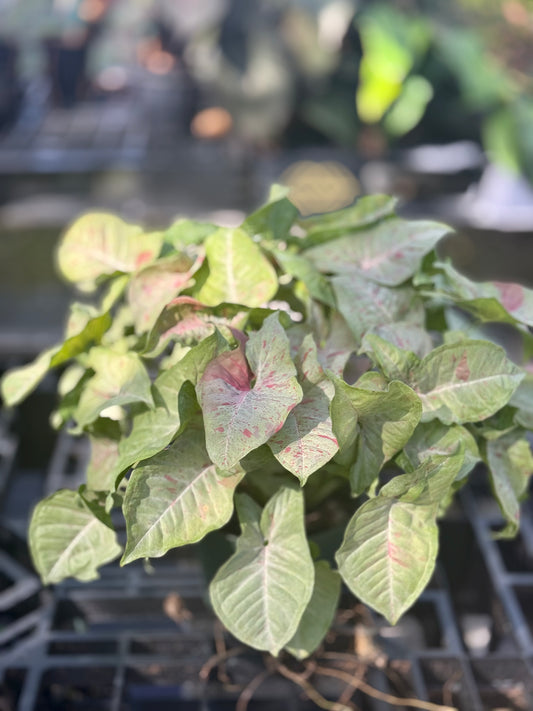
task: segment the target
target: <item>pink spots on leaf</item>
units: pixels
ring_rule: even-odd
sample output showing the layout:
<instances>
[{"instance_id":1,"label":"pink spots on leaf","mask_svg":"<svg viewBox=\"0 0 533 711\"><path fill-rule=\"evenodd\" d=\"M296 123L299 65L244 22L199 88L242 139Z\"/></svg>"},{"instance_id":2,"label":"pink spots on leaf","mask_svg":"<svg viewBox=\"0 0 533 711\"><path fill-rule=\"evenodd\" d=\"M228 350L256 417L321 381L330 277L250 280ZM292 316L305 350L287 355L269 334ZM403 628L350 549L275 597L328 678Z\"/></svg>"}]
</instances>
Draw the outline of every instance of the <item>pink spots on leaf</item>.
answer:
<instances>
[{"instance_id":1,"label":"pink spots on leaf","mask_svg":"<svg viewBox=\"0 0 533 711\"><path fill-rule=\"evenodd\" d=\"M243 435L248 438L252 437L252 432L246 428L246 429L243 430Z\"/></svg>"},{"instance_id":2,"label":"pink spots on leaf","mask_svg":"<svg viewBox=\"0 0 533 711\"><path fill-rule=\"evenodd\" d=\"M468 363L467 353L464 352L461 357L457 366L455 370L455 374L458 380L465 382L470 378L470 371Z\"/></svg>"},{"instance_id":3,"label":"pink spots on leaf","mask_svg":"<svg viewBox=\"0 0 533 711\"><path fill-rule=\"evenodd\" d=\"M388 540L387 545L387 555L390 560L397 565L405 568L409 567L407 563L399 556L399 552L398 548L395 544Z\"/></svg>"},{"instance_id":4,"label":"pink spots on leaf","mask_svg":"<svg viewBox=\"0 0 533 711\"><path fill-rule=\"evenodd\" d=\"M168 482L173 483L177 483L175 478L168 474L165 474L164 477Z\"/></svg>"},{"instance_id":5,"label":"pink spots on leaf","mask_svg":"<svg viewBox=\"0 0 533 711\"><path fill-rule=\"evenodd\" d=\"M517 284L498 282L493 282L500 293L500 298L503 305L507 311L512 313L523 305L524 299L524 288Z\"/></svg>"},{"instance_id":6,"label":"pink spots on leaf","mask_svg":"<svg viewBox=\"0 0 533 711\"><path fill-rule=\"evenodd\" d=\"M244 355L242 348L237 348L236 350L223 353L208 364L204 372L202 379L204 383L217 380L221 380L239 391L249 391L252 378L252 374Z\"/></svg>"},{"instance_id":7,"label":"pink spots on leaf","mask_svg":"<svg viewBox=\"0 0 533 711\"><path fill-rule=\"evenodd\" d=\"M223 433L225 431L224 428L225 427L220 426L215 429L216 432Z\"/></svg>"},{"instance_id":8,"label":"pink spots on leaf","mask_svg":"<svg viewBox=\"0 0 533 711\"><path fill-rule=\"evenodd\" d=\"M146 250L141 252L136 256L135 265L137 269L149 262L150 262L153 257L153 252L149 250Z\"/></svg>"}]
</instances>

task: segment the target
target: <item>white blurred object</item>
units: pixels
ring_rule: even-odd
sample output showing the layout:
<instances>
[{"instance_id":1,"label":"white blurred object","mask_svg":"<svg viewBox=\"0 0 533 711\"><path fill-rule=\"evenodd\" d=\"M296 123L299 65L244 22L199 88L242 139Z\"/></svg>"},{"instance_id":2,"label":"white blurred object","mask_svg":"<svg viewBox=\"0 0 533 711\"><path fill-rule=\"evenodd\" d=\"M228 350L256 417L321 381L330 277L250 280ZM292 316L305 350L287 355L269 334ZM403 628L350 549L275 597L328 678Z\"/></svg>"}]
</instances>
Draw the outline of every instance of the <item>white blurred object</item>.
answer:
<instances>
[{"instance_id":1,"label":"white blurred object","mask_svg":"<svg viewBox=\"0 0 533 711\"><path fill-rule=\"evenodd\" d=\"M533 230L533 187L524 177L507 171L501 167L490 163L485 169L479 183L468 190L460 200L458 209L462 216L475 226L503 231L528 231Z\"/></svg>"}]
</instances>

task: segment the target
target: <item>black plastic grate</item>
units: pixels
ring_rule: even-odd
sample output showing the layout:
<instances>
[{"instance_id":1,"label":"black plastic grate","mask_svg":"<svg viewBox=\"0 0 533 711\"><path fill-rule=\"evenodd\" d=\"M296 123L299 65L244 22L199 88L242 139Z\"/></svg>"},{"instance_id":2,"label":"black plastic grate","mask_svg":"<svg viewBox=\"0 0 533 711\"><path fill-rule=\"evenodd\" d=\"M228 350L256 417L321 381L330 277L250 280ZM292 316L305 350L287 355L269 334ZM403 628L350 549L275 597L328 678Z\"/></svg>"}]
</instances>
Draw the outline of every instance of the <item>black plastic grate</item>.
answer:
<instances>
[{"instance_id":1,"label":"black plastic grate","mask_svg":"<svg viewBox=\"0 0 533 711\"><path fill-rule=\"evenodd\" d=\"M3 420L0 432L0 459L2 510L0 569L0 672L2 684L1 709L25 711L107 710L116 711L235 709L238 692L226 689L213 674L206 685L198 677L202 665L215 653L216 624L205 598L205 587L201 566L188 550L173 552L148 567L136 563L120 570L117 564L105 567L99 580L87 585L69 581L44 591L31 569L24 538L29 509L40 496L58 488L79 486L87 456L87 445L62 434L41 450L50 453L46 465L37 468L31 452L21 451L23 426L13 420ZM524 711L533 708L533 507L530 501L524 505L521 535L514 541L495 541L491 533L502 523L498 510L480 487L465 489L442 525L440 561L431 585L395 628L368 614L340 617L329 650L358 651L362 659L368 648L375 654L365 667L365 680L383 692L456 706L461 711L509 710ZM299 689L281 677L272 677L258 688L249 710L279 707L297 710L318 708L304 700ZM250 658L237 656L227 660L226 669L232 681L246 685L260 670L261 656L251 652ZM368 698L358 692L354 698L359 709L380 710L392 707L381 700ZM341 690L335 680L321 678L319 688L336 700ZM346 609L351 610L356 602L347 595ZM42 432L50 432L45 421Z\"/></svg>"}]
</instances>

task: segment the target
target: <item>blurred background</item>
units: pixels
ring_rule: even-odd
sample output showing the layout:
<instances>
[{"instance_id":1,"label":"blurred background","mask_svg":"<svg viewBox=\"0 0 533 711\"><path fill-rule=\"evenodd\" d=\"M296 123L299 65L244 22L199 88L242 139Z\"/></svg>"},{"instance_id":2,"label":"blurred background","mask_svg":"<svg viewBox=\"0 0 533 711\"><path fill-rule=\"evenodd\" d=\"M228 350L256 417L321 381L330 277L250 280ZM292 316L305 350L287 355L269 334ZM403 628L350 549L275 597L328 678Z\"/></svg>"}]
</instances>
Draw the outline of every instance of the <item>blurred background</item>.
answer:
<instances>
[{"instance_id":1,"label":"blurred background","mask_svg":"<svg viewBox=\"0 0 533 711\"><path fill-rule=\"evenodd\" d=\"M157 227L180 215L214 219L234 225L266 196L269 184L278 180L291 186L291 196L303 214L339 209L366 192L391 192L401 197L404 213L447 220L460 230L446 245L459 267L472 276L533 283L533 224L533 2L529 0L399 0L392 2L353 0L0 0L0 311L1 349L33 351L55 341L62 324L66 291L54 275L53 248L63 227L82 211L95 208L116 211L127 219Z\"/></svg>"}]
</instances>

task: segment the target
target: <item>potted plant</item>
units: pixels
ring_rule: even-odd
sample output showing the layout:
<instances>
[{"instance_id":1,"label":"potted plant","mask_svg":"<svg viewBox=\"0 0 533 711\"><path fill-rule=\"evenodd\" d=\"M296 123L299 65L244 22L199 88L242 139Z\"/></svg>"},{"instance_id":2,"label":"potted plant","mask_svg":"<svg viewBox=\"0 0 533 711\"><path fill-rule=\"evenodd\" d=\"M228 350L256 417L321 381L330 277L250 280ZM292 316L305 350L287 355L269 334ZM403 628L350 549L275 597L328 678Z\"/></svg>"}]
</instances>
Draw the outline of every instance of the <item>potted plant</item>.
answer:
<instances>
[{"instance_id":1,"label":"potted plant","mask_svg":"<svg viewBox=\"0 0 533 711\"><path fill-rule=\"evenodd\" d=\"M42 353L33 363L5 374L1 385L5 404L13 407L29 394L50 368L63 368L53 425L88 435L92 450L85 484L77 491L59 490L35 506L28 537L34 564L46 585L71 576L88 581L98 576L98 568L121 555L121 564L161 556L172 548L197 542L218 528L234 537L234 550L209 583L213 609L228 630L242 642L277 657L284 651L303 660L319 647L335 615L342 581L361 600L394 624L416 600L431 578L438 550L438 520L477 463L483 461L505 523L498 536L513 536L519 528L520 505L533 465L526 432L533 427L533 376L508 358L503 348L483 338L480 323L503 322L521 334L525 361L532 353L533 292L517 284L473 283L437 257L435 247L450 228L431 221L407 221L395 216L395 199L382 195L364 197L346 210L301 220L283 188L274 186L268 202L234 229L181 219L162 232L147 232L110 214L86 214L65 232L57 253L59 272L93 300L72 304L64 341ZM122 510L127 534L124 548L118 543L111 518Z\"/></svg>"}]
</instances>

